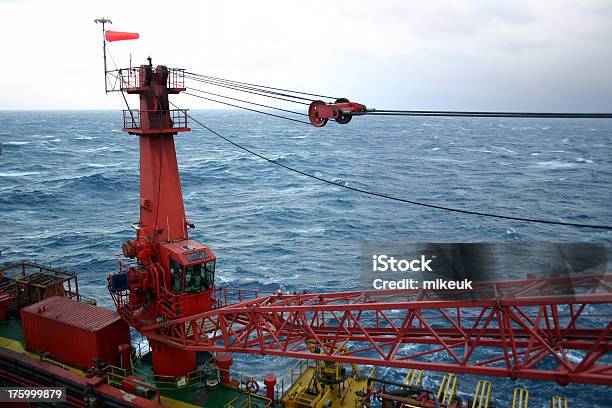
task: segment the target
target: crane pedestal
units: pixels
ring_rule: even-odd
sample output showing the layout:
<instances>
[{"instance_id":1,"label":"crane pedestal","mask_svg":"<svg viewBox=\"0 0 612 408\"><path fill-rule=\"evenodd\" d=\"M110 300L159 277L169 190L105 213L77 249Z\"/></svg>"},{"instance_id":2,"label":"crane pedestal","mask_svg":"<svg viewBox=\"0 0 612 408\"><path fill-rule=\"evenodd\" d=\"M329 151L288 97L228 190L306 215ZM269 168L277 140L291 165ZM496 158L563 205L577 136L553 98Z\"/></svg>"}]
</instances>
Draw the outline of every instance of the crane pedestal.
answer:
<instances>
[{"instance_id":1,"label":"crane pedestal","mask_svg":"<svg viewBox=\"0 0 612 408\"><path fill-rule=\"evenodd\" d=\"M155 375L160 376L164 376L176 378L177 377L185 376L196 369L196 351L191 351L181 350L175 347L169 346L159 342L151 341L153 368Z\"/></svg>"}]
</instances>

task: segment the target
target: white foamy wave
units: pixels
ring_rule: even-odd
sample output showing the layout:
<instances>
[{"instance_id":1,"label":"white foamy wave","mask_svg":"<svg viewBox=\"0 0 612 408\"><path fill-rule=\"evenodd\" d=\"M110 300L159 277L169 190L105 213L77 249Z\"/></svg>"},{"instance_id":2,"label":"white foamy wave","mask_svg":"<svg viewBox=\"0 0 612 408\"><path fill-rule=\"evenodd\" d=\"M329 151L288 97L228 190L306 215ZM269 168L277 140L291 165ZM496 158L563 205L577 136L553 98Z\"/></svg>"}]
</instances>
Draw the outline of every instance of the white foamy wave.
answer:
<instances>
[{"instance_id":1,"label":"white foamy wave","mask_svg":"<svg viewBox=\"0 0 612 408\"><path fill-rule=\"evenodd\" d=\"M110 149L110 147L108 146L98 147L100 148L87 149L83 151L87 153L92 153L94 152L106 150Z\"/></svg>"},{"instance_id":2,"label":"white foamy wave","mask_svg":"<svg viewBox=\"0 0 612 408\"><path fill-rule=\"evenodd\" d=\"M516 153L516 151L512 150L502 147L494 146L490 146L491 148L504 151L510 153Z\"/></svg>"},{"instance_id":3,"label":"white foamy wave","mask_svg":"<svg viewBox=\"0 0 612 408\"><path fill-rule=\"evenodd\" d=\"M333 183L342 184L340 185L348 186L349 184L348 182L340 178L332 178L331 182L332 181Z\"/></svg>"},{"instance_id":4,"label":"white foamy wave","mask_svg":"<svg viewBox=\"0 0 612 408\"><path fill-rule=\"evenodd\" d=\"M5 177L9 178L14 177L19 177L35 175L41 174L38 172L0 172L0 177Z\"/></svg>"},{"instance_id":5,"label":"white foamy wave","mask_svg":"<svg viewBox=\"0 0 612 408\"><path fill-rule=\"evenodd\" d=\"M22 145L26 145L31 143L28 141L8 141L10 142L1 143L6 146L7 145L17 145L15 146Z\"/></svg>"},{"instance_id":6,"label":"white foamy wave","mask_svg":"<svg viewBox=\"0 0 612 408\"><path fill-rule=\"evenodd\" d=\"M100 168L117 167L125 163L108 163L104 164L100 163L84 163L85 166L95 168Z\"/></svg>"},{"instance_id":7,"label":"white foamy wave","mask_svg":"<svg viewBox=\"0 0 612 408\"><path fill-rule=\"evenodd\" d=\"M294 157L297 157L297 154L290 152L286 153L283 153L279 155L277 157L273 157L270 159L277 161L287 159Z\"/></svg>"},{"instance_id":8,"label":"white foamy wave","mask_svg":"<svg viewBox=\"0 0 612 408\"><path fill-rule=\"evenodd\" d=\"M537 162L535 163L537 167L553 169L573 168L579 166L575 163L566 163L554 161L546 161L542 162Z\"/></svg>"}]
</instances>

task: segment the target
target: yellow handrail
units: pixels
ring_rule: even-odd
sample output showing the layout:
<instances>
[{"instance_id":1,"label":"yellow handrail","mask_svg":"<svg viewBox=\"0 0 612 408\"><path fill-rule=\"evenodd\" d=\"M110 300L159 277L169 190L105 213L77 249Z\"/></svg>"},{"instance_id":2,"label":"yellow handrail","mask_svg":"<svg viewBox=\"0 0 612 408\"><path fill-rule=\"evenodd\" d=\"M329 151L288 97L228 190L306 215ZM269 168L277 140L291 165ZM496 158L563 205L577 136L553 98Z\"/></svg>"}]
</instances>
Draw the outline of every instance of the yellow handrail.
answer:
<instances>
[{"instance_id":1,"label":"yellow handrail","mask_svg":"<svg viewBox=\"0 0 612 408\"><path fill-rule=\"evenodd\" d=\"M492 386L490 381L482 380L478 380L478 381L474 395L473 403L472 404L472 408L487 408L491 397Z\"/></svg>"},{"instance_id":2,"label":"yellow handrail","mask_svg":"<svg viewBox=\"0 0 612 408\"><path fill-rule=\"evenodd\" d=\"M457 378L456 374L446 373L443 378L437 395L437 399L442 403L449 404L456 395L457 382Z\"/></svg>"},{"instance_id":3,"label":"yellow handrail","mask_svg":"<svg viewBox=\"0 0 612 408\"><path fill-rule=\"evenodd\" d=\"M514 389L513 397L512 408L528 408L528 403L529 393L527 389L525 388L518 388L518 387Z\"/></svg>"}]
</instances>

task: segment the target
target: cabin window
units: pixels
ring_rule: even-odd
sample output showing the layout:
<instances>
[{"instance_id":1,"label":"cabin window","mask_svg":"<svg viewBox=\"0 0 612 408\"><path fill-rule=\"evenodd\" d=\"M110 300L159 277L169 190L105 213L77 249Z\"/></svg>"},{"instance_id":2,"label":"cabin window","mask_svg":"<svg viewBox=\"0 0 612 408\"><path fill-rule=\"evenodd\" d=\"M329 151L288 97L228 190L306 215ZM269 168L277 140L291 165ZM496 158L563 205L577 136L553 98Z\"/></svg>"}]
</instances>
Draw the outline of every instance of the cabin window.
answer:
<instances>
[{"instance_id":1,"label":"cabin window","mask_svg":"<svg viewBox=\"0 0 612 408\"><path fill-rule=\"evenodd\" d=\"M176 293L183 292L183 265L171 259L170 262L170 266L171 286L172 290Z\"/></svg>"},{"instance_id":2,"label":"cabin window","mask_svg":"<svg viewBox=\"0 0 612 408\"><path fill-rule=\"evenodd\" d=\"M215 261L211 261L194 265L190 265L185 268L185 292L190 293L195 293L212 289L214 284Z\"/></svg>"}]
</instances>

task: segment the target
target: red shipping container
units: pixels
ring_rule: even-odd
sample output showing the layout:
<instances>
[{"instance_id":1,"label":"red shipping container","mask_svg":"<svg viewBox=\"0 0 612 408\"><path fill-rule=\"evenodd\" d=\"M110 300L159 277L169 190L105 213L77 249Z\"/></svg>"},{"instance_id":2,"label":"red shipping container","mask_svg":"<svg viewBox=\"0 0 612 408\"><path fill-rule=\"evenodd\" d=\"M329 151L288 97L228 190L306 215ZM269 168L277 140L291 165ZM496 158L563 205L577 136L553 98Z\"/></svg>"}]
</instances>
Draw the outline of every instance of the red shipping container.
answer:
<instances>
[{"instance_id":1,"label":"red shipping container","mask_svg":"<svg viewBox=\"0 0 612 408\"><path fill-rule=\"evenodd\" d=\"M24 339L28 350L37 353L49 353L49 358L80 369L84 369L91 366L94 358L110 364L118 366L120 362L119 351L119 344L130 344L129 328L116 312L108 309L87 304L64 297L51 297L24 308L21 311Z\"/></svg>"}]
</instances>

